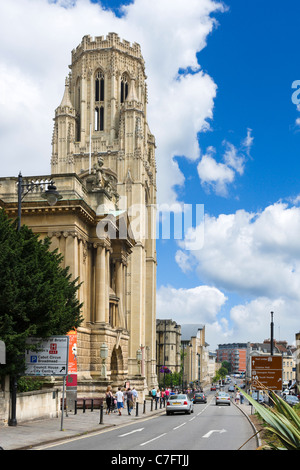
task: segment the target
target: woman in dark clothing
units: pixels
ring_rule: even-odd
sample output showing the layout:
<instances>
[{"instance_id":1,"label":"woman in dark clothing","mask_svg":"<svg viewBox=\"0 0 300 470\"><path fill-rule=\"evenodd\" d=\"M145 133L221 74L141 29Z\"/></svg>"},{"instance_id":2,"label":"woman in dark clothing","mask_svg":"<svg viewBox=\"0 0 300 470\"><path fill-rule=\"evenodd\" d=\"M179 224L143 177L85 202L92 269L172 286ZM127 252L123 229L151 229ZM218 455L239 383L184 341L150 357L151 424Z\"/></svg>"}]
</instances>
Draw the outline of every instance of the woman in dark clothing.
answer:
<instances>
[{"instance_id":1,"label":"woman in dark clothing","mask_svg":"<svg viewBox=\"0 0 300 470\"><path fill-rule=\"evenodd\" d=\"M113 395L111 391L111 387L109 386L108 385L105 396L107 409L106 410L106 414L110 414L111 411L113 406Z\"/></svg>"}]
</instances>

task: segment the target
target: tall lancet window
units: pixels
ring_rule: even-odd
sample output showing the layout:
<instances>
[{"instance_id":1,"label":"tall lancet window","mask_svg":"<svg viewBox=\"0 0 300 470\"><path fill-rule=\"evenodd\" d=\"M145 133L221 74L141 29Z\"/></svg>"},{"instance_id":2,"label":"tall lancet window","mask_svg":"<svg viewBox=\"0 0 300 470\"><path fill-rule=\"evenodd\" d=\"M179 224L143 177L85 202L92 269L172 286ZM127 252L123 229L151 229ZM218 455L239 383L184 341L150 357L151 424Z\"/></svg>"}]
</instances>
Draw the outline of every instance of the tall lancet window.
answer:
<instances>
[{"instance_id":1,"label":"tall lancet window","mask_svg":"<svg viewBox=\"0 0 300 470\"><path fill-rule=\"evenodd\" d=\"M129 87L128 82L129 82L127 74L124 73L121 78L121 103L125 102L126 99L128 95L128 91Z\"/></svg>"},{"instance_id":2,"label":"tall lancet window","mask_svg":"<svg viewBox=\"0 0 300 470\"><path fill-rule=\"evenodd\" d=\"M104 95L105 91L104 84L104 74L101 70L96 73L95 80L95 131L103 131L104 129Z\"/></svg>"}]
</instances>

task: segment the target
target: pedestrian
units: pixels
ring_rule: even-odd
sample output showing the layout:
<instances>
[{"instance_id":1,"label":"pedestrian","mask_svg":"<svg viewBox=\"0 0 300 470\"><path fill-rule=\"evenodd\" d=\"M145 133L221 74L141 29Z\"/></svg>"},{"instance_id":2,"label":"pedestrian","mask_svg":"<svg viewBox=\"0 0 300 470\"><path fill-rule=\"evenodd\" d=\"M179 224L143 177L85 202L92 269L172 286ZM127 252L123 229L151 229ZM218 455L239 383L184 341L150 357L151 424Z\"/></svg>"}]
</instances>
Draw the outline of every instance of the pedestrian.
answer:
<instances>
[{"instance_id":1,"label":"pedestrian","mask_svg":"<svg viewBox=\"0 0 300 470\"><path fill-rule=\"evenodd\" d=\"M133 402L135 408L136 404L136 403L138 399L138 393L136 389L135 388L135 387L132 388Z\"/></svg>"},{"instance_id":2,"label":"pedestrian","mask_svg":"<svg viewBox=\"0 0 300 470\"><path fill-rule=\"evenodd\" d=\"M116 393L117 405L118 413L119 411L118 415L121 416L121 410L124 406L124 395L122 391L121 392L121 387L119 387L117 392Z\"/></svg>"},{"instance_id":3,"label":"pedestrian","mask_svg":"<svg viewBox=\"0 0 300 470\"><path fill-rule=\"evenodd\" d=\"M241 392L237 391L235 397L235 401L238 405L239 404L240 398L240 393Z\"/></svg>"},{"instance_id":4,"label":"pedestrian","mask_svg":"<svg viewBox=\"0 0 300 470\"><path fill-rule=\"evenodd\" d=\"M154 386L151 391L152 400L154 400L156 397L156 390Z\"/></svg>"},{"instance_id":5,"label":"pedestrian","mask_svg":"<svg viewBox=\"0 0 300 470\"><path fill-rule=\"evenodd\" d=\"M127 407L128 415L131 415L131 412L133 408L133 394L130 387L129 389L128 387L127 392Z\"/></svg>"},{"instance_id":6,"label":"pedestrian","mask_svg":"<svg viewBox=\"0 0 300 470\"><path fill-rule=\"evenodd\" d=\"M240 394L240 403L243 404L244 398L243 394L241 392Z\"/></svg>"},{"instance_id":7,"label":"pedestrian","mask_svg":"<svg viewBox=\"0 0 300 470\"><path fill-rule=\"evenodd\" d=\"M111 390L111 386L108 386L105 394L106 406L106 414L110 414L111 411L113 406L113 395Z\"/></svg>"}]
</instances>

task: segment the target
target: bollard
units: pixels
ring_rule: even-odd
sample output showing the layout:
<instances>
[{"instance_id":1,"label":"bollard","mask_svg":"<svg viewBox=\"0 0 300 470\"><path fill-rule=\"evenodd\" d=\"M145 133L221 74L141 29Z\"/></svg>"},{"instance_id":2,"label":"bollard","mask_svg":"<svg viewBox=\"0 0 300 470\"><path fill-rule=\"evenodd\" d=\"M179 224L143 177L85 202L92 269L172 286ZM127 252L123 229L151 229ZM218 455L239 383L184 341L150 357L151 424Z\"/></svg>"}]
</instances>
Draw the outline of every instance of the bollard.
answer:
<instances>
[{"instance_id":1,"label":"bollard","mask_svg":"<svg viewBox=\"0 0 300 470\"><path fill-rule=\"evenodd\" d=\"M155 410L157 410L157 407L158 401L159 400L155 399Z\"/></svg>"},{"instance_id":2,"label":"bollard","mask_svg":"<svg viewBox=\"0 0 300 470\"><path fill-rule=\"evenodd\" d=\"M143 414L145 414L146 410L146 400L144 400L143 407Z\"/></svg>"},{"instance_id":3,"label":"bollard","mask_svg":"<svg viewBox=\"0 0 300 470\"><path fill-rule=\"evenodd\" d=\"M85 413L86 405L86 400L84 397L83 402L83 413Z\"/></svg>"},{"instance_id":4,"label":"bollard","mask_svg":"<svg viewBox=\"0 0 300 470\"><path fill-rule=\"evenodd\" d=\"M151 401L151 410L149 411L153 411L153 398Z\"/></svg>"},{"instance_id":5,"label":"bollard","mask_svg":"<svg viewBox=\"0 0 300 470\"><path fill-rule=\"evenodd\" d=\"M103 403L100 403L100 420L99 424L103 424Z\"/></svg>"},{"instance_id":6,"label":"bollard","mask_svg":"<svg viewBox=\"0 0 300 470\"><path fill-rule=\"evenodd\" d=\"M75 400L74 414L76 415L77 413L77 400Z\"/></svg>"},{"instance_id":7,"label":"bollard","mask_svg":"<svg viewBox=\"0 0 300 470\"><path fill-rule=\"evenodd\" d=\"M136 416L138 416L138 405L139 405L137 401L136 403Z\"/></svg>"},{"instance_id":8,"label":"bollard","mask_svg":"<svg viewBox=\"0 0 300 470\"><path fill-rule=\"evenodd\" d=\"M93 412L94 408L94 401L95 400L91 399L91 412Z\"/></svg>"}]
</instances>

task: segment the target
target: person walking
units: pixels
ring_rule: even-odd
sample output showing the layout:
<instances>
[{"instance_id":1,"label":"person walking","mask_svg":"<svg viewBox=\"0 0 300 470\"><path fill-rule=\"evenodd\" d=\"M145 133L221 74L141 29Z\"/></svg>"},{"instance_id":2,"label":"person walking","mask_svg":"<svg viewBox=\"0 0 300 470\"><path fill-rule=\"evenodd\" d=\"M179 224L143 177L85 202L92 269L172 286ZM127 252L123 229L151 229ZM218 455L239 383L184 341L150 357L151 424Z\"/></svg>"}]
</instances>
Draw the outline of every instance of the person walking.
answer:
<instances>
[{"instance_id":1,"label":"person walking","mask_svg":"<svg viewBox=\"0 0 300 470\"><path fill-rule=\"evenodd\" d=\"M132 389L133 401L134 407L136 407L136 403L138 399L138 393L136 389L135 388L134 386Z\"/></svg>"},{"instance_id":2,"label":"person walking","mask_svg":"<svg viewBox=\"0 0 300 470\"><path fill-rule=\"evenodd\" d=\"M121 387L119 387L117 392L116 393L117 404L118 414L120 416L122 415L121 410L124 406L124 396L122 390L121 392Z\"/></svg>"},{"instance_id":3,"label":"person walking","mask_svg":"<svg viewBox=\"0 0 300 470\"><path fill-rule=\"evenodd\" d=\"M133 408L133 394L131 388L128 388L127 391L127 407L128 415L131 415L131 412Z\"/></svg>"},{"instance_id":4,"label":"person walking","mask_svg":"<svg viewBox=\"0 0 300 470\"><path fill-rule=\"evenodd\" d=\"M238 405L240 401L240 393L241 392L237 391L235 397L235 401Z\"/></svg>"},{"instance_id":5,"label":"person walking","mask_svg":"<svg viewBox=\"0 0 300 470\"><path fill-rule=\"evenodd\" d=\"M106 414L110 414L111 411L113 407L113 395L111 390L111 386L108 386L105 394L106 406Z\"/></svg>"}]
</instances>

